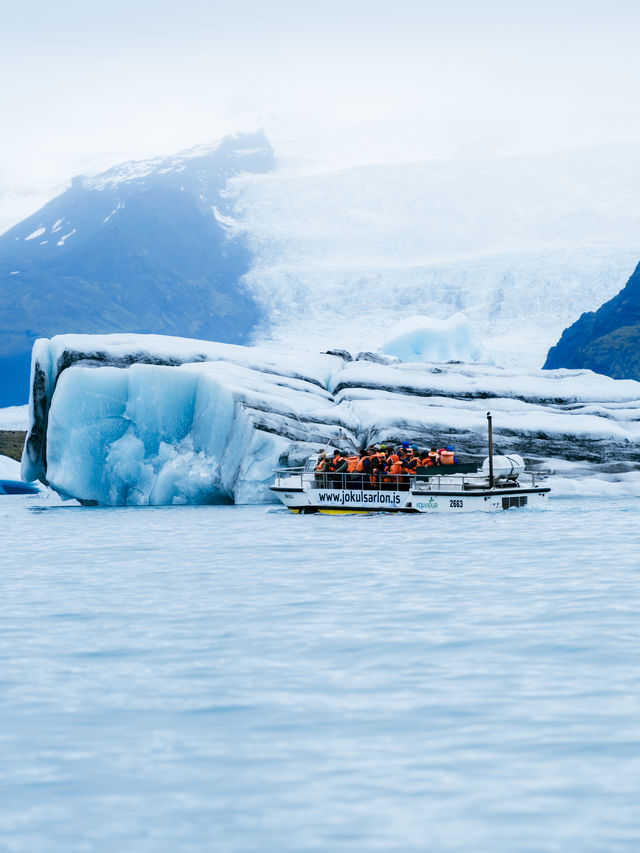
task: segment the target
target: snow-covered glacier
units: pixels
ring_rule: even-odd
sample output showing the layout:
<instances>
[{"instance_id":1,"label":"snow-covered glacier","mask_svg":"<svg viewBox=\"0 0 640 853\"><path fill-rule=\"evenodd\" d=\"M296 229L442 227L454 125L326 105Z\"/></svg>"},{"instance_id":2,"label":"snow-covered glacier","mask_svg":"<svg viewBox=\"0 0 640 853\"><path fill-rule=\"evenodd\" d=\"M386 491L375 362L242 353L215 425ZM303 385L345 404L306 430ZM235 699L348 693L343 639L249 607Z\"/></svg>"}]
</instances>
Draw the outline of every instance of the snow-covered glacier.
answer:
<instances>
[{"instance_id":1,"label":"snow-covered glacier","mask_svg":"<svg viewBox=\"0 0 640 853\"><path fill-rule=\"evenodd\" d=\"M423 445L454 443L461 456L478 461L485 455L486 410L494 412L494 440L498 450L522 453L531 464L548 469L599 472L619 478L636 469L640 460L640 382L614 380L586 371L567 370L524 372L483 364L441 363L403 363L391 357L337 351L314 354L270 347L247 347L160 336L126 335L86 336L70 335L38 340L33 349L30 402L30 426L22 462L22 478L42 481L67 498L105 505L199 503L259 503L272 501L268 487L274 467L301 463L310 453L331 444L346 450L373 442L411 440Z\"/></svg>"},{"instance_id":2,"label":"snow-covered glacier","mask_svg":"<svg viewBox=\"0 0 640 853\"><path fill-rule=\"evenodd\" d=\"M267 174L237 176L229 184L235 194L237 226L245 231L254 261L244 280L264 310L263 330L250 342L279 341L297 348L339 346L353 351L380 347L390 326L418 313L442 320L461 310L481 335L490 356L497 362L525 368L539 368L565 328L586 311L594 311L623 287L640 258L636 223L640 214L640 168L633 147L619 144L597 150L577 149L537 155L486 156L479 152L476 159L445 157L423 161L353 165L327 170L294 160Z\"/></svg>"}]
</instances>

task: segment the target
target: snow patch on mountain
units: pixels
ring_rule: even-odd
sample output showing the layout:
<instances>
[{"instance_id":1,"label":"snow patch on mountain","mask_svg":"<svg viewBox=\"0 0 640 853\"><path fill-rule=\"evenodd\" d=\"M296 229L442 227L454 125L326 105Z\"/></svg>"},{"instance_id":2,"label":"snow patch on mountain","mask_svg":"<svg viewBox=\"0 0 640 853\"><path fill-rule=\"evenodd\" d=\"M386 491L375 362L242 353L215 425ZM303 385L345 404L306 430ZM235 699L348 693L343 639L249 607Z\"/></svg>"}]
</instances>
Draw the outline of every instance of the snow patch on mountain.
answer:
<instances>
[{"instance_id":1,"label":"snow patch on mountain","mask_svg":"<svg viewBox=\"0 0 640 853\"><path fill-rule=\"evenodd\" d=\"M129 161L118 165L97 176L85 176L80 179L84 188L99 191L116 188L122 184L138 181L150 175L160 175L172 173L178 174L186 170L191 161L215 155L229 140L238 139L242 136L238 135L213 142L201 144L168 156L159 156L139 161ZM234 155L238 162L258 156L264 153L264 149L254 146L235 148Z\"/></svg>"},{"instance_id":2,"label":"snow patch on mountain","mask_svg":"<svg viewBox=\"0 0 640 853\"><path fill-rule=\"evenodd\" d=\"M59 246L63 246L68 238L72 236L76 233L76 228L73 228L72 230L65 235L61 237L59 241L57 241L57 245Z\"/></svg>"},{"instance_id":3,"label":"snow patch on mountain","mask_svg":"<svg viewBox=\"0 0 640 853\"><path fill-rule=\"evenodd\" d=\"M34 239L40 236L46 232L46 227L41 226L24 238L25 241L29 241Z\"/></svg>"},{"instance_id":4,"label":"snow patch on mountain","mask_svg":"<svg viewBox=\"0 0 640 853\"><path fill-rule=\"evenodd\" d=\"M119 199L117 204L103 220L103 224L109 221L117 212L125 207L124 203Z\"/></svg>"},{"instance_id":5,"label":"snow patch on mountain","mask_svg":"<svg viewBox=\"0 0 640 853\"><path fill-rule=\"evenodd\" d=\"M100 191L117 187L121 184L136 181L152 174L165 174L171 171L178 172L184 170L185 165L183 161L187 156L186 151L182 154L171 157L157 157L142 161L130 161L116 166L97 176L87 176L80 178L84 189ZM213 153L214 148L208 153Z\"/></svg>"}]
</instances>

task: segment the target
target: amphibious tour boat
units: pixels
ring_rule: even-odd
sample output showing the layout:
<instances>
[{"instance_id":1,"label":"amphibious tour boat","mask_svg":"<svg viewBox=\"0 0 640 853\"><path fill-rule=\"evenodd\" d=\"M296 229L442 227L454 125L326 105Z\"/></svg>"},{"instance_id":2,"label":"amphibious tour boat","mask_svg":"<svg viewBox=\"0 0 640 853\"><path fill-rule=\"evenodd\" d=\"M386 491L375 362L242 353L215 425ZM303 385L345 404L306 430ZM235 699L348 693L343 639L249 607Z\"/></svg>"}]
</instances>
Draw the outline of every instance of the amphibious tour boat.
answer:
<instances>
[{"instance_id":1,"label":"amphibious tour boat","mask_svg":"<svg viewBox=\"0 0 640 853\"><path fill-rule=\"evenodd\" d=\"M488 413L489 453L479 472L476 464L456 464L429 466L414 474L386 475L379 477L356 473L319 473L315 471L318 455L310 457L303 467L275 469L275 483L270 488L286 507L297 513L322 513L329 514L379 511L417 513L461 513L475 511L493 512L518 507L545 507L550 488L539 484L540 473L525 472L523 458L516 454L494 456L491 435L491 415Z\"/></svg>"}]
</instances>

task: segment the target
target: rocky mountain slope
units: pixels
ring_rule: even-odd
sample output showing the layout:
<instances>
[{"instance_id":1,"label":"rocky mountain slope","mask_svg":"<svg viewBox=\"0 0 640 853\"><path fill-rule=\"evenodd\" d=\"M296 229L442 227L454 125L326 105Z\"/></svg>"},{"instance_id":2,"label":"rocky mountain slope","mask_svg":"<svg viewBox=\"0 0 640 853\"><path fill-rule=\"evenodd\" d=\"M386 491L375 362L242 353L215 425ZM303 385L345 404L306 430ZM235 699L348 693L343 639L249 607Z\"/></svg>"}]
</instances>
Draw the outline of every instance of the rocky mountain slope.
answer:
<instances>
[{"instance_id":1,"label":"rocky mountain slope","mask_svg":"<svg viewBox=\"0 0 640 853\"><path fill-rule=\"evenodd\" d=\"M75 332L93 333L124 332L159 333L243 343L261 318L261 308L239 281L250 266L251 255L244 241L230 226L230 205L225 193L229 179L240 174L266 172L274 167L273 152L263 133L241 134L170 157L122 164L96 177L74 179L69 189L0 237L0 364L3 376L0 392L0 406L24 403L27 398L31 348L36 337Z\"/></svg>"},{"instance_id":2,"label":"rocky mountain slope","mask_svg":"<svg viewBox=\"0 0 640 853\"><path fill-rule=\"evenodd\" d=\"M561 367L570 368L586 368L619 379L640 379L640 263L623 289L613 298L601 306L597 311L585 313L573 324L564 331L558 344L550 349L544 367L550 369Z\"/></svg>"}]
</instances>

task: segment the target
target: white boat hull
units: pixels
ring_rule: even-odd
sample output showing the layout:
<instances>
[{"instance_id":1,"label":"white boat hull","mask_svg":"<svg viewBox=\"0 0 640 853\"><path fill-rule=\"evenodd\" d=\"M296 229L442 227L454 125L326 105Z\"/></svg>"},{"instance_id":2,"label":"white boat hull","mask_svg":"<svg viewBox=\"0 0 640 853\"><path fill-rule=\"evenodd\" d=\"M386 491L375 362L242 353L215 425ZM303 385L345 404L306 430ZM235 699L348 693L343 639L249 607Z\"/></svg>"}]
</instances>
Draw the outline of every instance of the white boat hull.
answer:
<instances>
[{"instance_id":1,"label":"white boat hull","mask_svg":"<svg viewBox=\"0 0 640 853\"><path fill-rule=\"evenodd\" d=\"M502 484L489 488L482 480L460 477L440 477L424 482L412 478L402 489L389 488L388 484L374 485L367 484L359 488L319 487L314 476L306 474L279 477L271 489L287 508L296 513L320 512L329 514L363 512L397 512L431 514L471 512L475 511L494 512L521 507L543 507L547 504L549 488L536 485Z\"/></svg>"}]
</instances>

